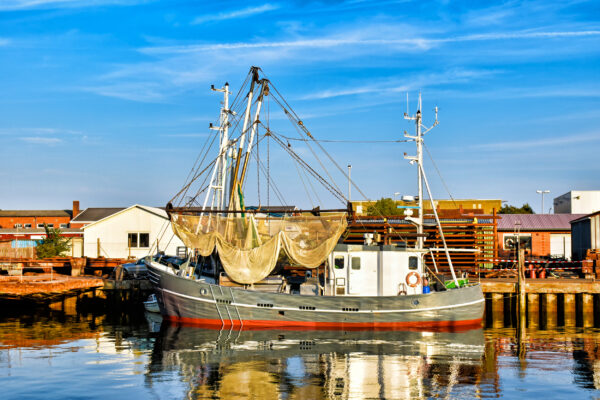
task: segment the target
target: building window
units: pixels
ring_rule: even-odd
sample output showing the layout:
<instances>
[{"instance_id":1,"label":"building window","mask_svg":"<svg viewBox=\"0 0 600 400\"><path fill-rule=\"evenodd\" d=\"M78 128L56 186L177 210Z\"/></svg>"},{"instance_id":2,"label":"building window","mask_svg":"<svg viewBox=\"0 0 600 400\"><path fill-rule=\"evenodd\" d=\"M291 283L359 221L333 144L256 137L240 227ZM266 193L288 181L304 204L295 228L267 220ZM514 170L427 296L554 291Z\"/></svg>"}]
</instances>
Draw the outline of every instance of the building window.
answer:
<instances>
[{"instance_id":1,"label":"building window","mask_svg":"<svg viewBox=\"0 0 600 400\"><path fill-rule=\"evenodd\" d=\"M149 233L128 233L128 247L135 248L148 248L149 246Z\"/></svg>"},{"instance_id":2,"label":"building window","mask_svg":"<svg viewBox=\"0 0 600 400\"><path fill-rule=\"evenodd\" d=\"M140 233L139 236L139 247L144 248L148 248L149 246L149 233Z\"/></svg>"},{"instance_id":3,"label":"building window","mask_svg":"<svg viewBox=\"0 0 600 400\"><path fill-rule=\"evenodd\" d=\"M16 229L21 228L23 227L22 224L16 224L15 223L14 228L18 228Z\"/></svg>"},{"instance_id":4,"label":"building window","mask_svg":"<svg viewBox=\"0 0 600 400\"><path fill-rule=\"evenodd\" d=\"M61 223L60 226L60 228L68 228L69 226L69 224L67 223Z\"/></svg>"},{"instance_id":5,"label":"building window","mask_svg":"<svg viewBox=\"0 0 600 400\"><path fill-rule=\"evenodd\" d=\"M503 237L503 244L504 250L515 250L518 248L526 249L527 250L531 250L531 234L505 234Z\"/></svg>"},{"instance_id":6,"label":"building window","mask_svg":"<svg viewBox=\"0 0 600 400\"><path fill-rule=\"evenodd\" d=\"M351 260L351 266L352 270L360 270L361 264L360 257L352 257Z\"/></svg>"},{"instance_id":7,"label":"building window","mask_svg":"<svg viewBox=\"0 0 600 400\"><path fill-rule=\"evenodd\" d=\"M24 228L26 228L30 229L32 226L32 224L28 223L29 224L24 224Z\"/></svg>"},{"instance_id":8,"label":"building window","mask_svg":"<svg viewBox=\"0 0 600 400\"><path fill-rule=\"evenodd\" d=\"M343 269L344 267L344 257L342 256L336 256L334 259L334 268L337 269Z\"/></svg>"},{"instance_id":9,"label":"building window","mask_svg":"<svg viewBox=\"0 0 600 400\"><path fill-rule=\"evenodd\" d=\"M136 233L129 233L128 236L128 247L138 247L138 234Z\"/></svg>"}]
</instances>

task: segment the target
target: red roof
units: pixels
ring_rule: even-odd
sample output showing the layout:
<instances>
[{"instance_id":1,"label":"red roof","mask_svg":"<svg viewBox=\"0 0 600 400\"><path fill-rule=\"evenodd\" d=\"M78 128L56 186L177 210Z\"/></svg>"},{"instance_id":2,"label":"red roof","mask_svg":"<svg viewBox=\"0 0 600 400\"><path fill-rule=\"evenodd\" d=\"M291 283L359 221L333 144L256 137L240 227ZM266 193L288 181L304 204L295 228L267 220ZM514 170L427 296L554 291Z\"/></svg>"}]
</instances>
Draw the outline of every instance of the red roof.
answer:
<instances>
[{"instance_id":1,"label":"red roof","mask_svg":"<svg viewBox=\"0 0 600 400\"><path fill-rule=\"evenodd\" d=\"M517 223L520 223L519 231L570 231L571 227L570 222L585 215L586 214L500 214L501 219L498 220L497 227L498 231L514 231Z\"/></svg>"}]
</instances>

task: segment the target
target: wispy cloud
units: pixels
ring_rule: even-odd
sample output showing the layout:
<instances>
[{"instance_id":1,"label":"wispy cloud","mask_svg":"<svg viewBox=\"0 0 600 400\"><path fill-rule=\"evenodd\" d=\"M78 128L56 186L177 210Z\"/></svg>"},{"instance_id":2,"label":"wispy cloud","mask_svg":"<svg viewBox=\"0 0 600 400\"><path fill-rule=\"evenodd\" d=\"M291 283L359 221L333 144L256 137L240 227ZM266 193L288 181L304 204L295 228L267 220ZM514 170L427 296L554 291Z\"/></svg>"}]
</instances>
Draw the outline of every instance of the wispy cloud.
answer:
<instances>
[{"instance_id":1,"label":"wispy cloud","mask_svg":"<svg viewBox=\"0 0 600 400\"><path fill-rule=\"evenodd\" d=\"M178 138L191 138L206 137L209 135L205 133L181 133L179 134L165 134L159 135L163 137Z\"/></svg>"},{"instance_id":2,"label":"wispy cloud","mask_svg":"<svg viewBox=\"0 0 600 400\"><path fill-rule=\"evenodd\" d=\"M62 139L53 137L21 137L19 139L28 143L46 145L54 145L58 144L62 142Z\"/></svg>"},{"instance_id":3,"label":"wispy cloud","mask_svg":"<svg viewBox=\"0 0 600 400\"><path fill-rule=\"evenodd\" d=\"M131 5L148 2L148 0L4 0L0 2L0 11L10 11L34 9L46 9L69 8L78 8L108 5Z\"/></svg>"},{"instance_id":4,"label":"wispy cloud","mask_svg":"<svg viewBox=\"0 0 600 400\"><path fill-rule=\"evenodd\" d=\"M145 47L139 51L146 54L174 54L195 53L222 50L252 49L267 48L328 48L357 45L362 46L411 46L412 48L427 49L444 43L482 41L532 39L571 38L575 37L600 36L600 30L586 30L584 31L559 31L537 32L502 32L482 34L475 34L441 38L414 37L410 38L386 39L365 39L353 37L344 38L340 37L329 37L283 41L247 42L222 43L193 45Z\"/></svg>"},{"instance_id":5,"label":"wispy cloud","mask_svg":"<svg viewBox=\"0 0 600 400\"><path fill-rule=\"evenodd\" d=\"M374 80L369 84L349 89L330 89L308 94L302 97L301 100L325 99L329 98L365 94L385 94L411 91L428 87L433 87L450 83L457 83L470 81L470 80L499 73L499 70L483 70L451 69L438 73L431 73L406 76L401 83L398 79Z\"/></svg>"},{"instance_id":6,"label":"wispy cloud","mask_svg":"<svg viewBox=\"0 0 600 400\"><path fill-rule=\"evenodd\" d=\"M208 22L212 22L247 17L271 11L279 8L279 5L269 4L268 3L261 6L254 7L250 7L238 10L213 14L209 15L205 15L195 18L192 22L192 24L200 24Z\"/></svg>"},{"instance_id":7,"label":"wispy cloud","mask_svg":"<svg viewBox=\"0 0 600 400\"><path fill-rule=\"evenodd\" d=\"M89 92L108 97L112 97L126 100L151 103L157 103L164 102L166 91L164 87L163 88L156 82L124 82L120 83L105 84L85 87L79 89Z\"/></svg>"},{"instance_id":8,"label":"wispy cloud","mask_svg":"<svg viewBox=\"0 0 600 400\"><path fill-rule=\"evenodd\" d=\"M11 135L15 136L26 135L36 135L34 136L49 135L59 136L68 135L76 135L80 136L84 134L81 131L64 129L50 128L37 127L35 128L16 128L12 129L6 128L0 128L0 135Z\"/></svg>"},{"instance_id":9,"label":"wispy cloud","mask_svg":"<svg viewBox=\"0 0 600 400\"><path fill-rule=\"evenodd\" d=\"M10 42L10 40L9 39L1 38L0 39L0 46L5 46L9 44Z\"/></svg>"},{"instance_id":10,"label":"wispy cloud","mask_svg":"<svg viewBox=\"0 0 600 400\"><path fill-rule=\"evenodd\" d=\"M496 151L512 149L528 149L542 147L552 147L562 145L585 143L592 142L600 142L600 132L594 132L578 135L571 135L565 134L564 136L554 137L546 137L532 140L514 141L499 142L483 144L477 144L469 146L474 149L483 150Z\"/></svg>"}]
</instances>

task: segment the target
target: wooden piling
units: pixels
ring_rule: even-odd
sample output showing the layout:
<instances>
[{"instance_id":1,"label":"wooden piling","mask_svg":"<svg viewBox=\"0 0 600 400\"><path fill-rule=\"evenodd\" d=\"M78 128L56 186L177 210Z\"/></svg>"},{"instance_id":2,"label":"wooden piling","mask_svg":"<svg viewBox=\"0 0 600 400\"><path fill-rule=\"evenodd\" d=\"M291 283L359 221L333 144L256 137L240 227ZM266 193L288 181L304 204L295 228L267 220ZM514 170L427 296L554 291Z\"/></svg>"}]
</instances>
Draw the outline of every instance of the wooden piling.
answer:
<instances>
[{"instance_id":1,"label":"wooden piling","mask_svg":"<svg viewBox=\"0 0 600 400\"><path fill-rule=\"evenodd\" d=\"M576 326L576 298L575 294L564 294L564 325L568 327L569 326Z\"/></svg>"},{"instance_id":2,"label":"wooden piling","mask_svg":"<svg viewBox=\"0 0 600 400\"><path fill-rule=\"evenodd\" d=\"M546 329L555 329L557 325L557 295L552 293L546 293L545 296L546 325Z\"/></svg>"},{"instance_id":3,"label":"wooden piling","mask_svg":"<svg viewBox=\"0 0 600 400\"><path fill-rule=\"evenodd\" d=\"M539 294L535 293L527 293L527 312L528 326L531 328L539 328L539 315L540 307L539 303L540 299Z\"/></svg>"},{"instance_id":4,"label":"wooden piling","mask_svg":"<svg viewBox=\"0 0 600 400\"><path fill-rule=\"evenodd\" d=\"M504 293L492 293L492 326L495 328L500 328L504 326Z\"/></svg>"},{"instance_id":5,"label":"wooden piling","mask_svg":"<svg viewBox=\"0 0 600 400\"><path fill-rule=\"evenodd\" d=\"M524 249L519 249L518 262L518 306L517 310L518 314L518 321L519 335L524 334L525 329L526 325L526 292L525 271L524 273L525 266L524 262L525 258L525 254Z\"/></svg>"},{"instance_id":6,"label":"wooden piling","mask_svg":"<svg viewBox=\"0 0 600 400\"><path fill-rule=\"evenodd\" d=\"M593 297L593 294L583 293L582 296L583 326L586 327L593 327L594 323Z\"/></svg>"}]
</instances>

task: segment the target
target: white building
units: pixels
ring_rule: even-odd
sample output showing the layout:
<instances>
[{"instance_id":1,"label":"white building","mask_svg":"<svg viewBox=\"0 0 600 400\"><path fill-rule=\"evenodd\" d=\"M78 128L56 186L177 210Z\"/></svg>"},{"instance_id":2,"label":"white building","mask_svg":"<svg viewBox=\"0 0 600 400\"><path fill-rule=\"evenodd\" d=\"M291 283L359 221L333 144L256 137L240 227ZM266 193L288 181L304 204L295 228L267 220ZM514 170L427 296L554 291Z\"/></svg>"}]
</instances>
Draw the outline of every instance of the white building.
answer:
<instances>
[{"instance_id":1,"label":"white building","mask_svg":"<svg viewBox=\"0 0 600 400\"><path fill-rule=\"evenodd\" d=\"M555 198L553 204L555 214L590 214L600 210L600 190L593 191L571 191Z\"/></svg>"},{"instance_id":2,"label":"white building","mask_svg":"<svg viewBox=\"0 0 600 400\"><path fill-rule=\"evenodd\" d=\"M176 255L178 246L184 248L185 246L178 237L174 235L166 212L162 209L139 205L135 205L123 209L91 223L83 227L84 235L84 255L90 257L125 258L138 258L143 257L151 253L156 254L157 249L171 255Z\"/></svg>"}]
</instances>

